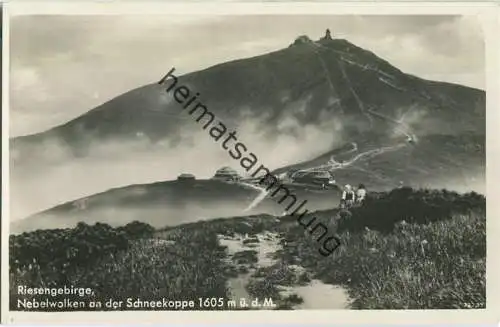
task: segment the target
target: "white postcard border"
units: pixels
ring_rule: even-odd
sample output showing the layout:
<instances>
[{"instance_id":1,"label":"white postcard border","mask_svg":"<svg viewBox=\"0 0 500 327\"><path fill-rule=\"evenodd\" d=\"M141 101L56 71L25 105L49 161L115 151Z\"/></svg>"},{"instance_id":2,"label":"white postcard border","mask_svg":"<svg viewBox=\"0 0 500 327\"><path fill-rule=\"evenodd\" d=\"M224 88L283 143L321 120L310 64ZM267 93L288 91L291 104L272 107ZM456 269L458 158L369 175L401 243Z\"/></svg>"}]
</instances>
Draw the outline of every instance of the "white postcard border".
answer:
<instances>
[{"instance_id":1,"label":"white postcard border","mask_svg":"<svg viewBox=\"0 0 500 327\"><path fill-rule=\"evenodd\" d=\"M300 323L309 324L379 323L390 324L439 323L497 323L500 319L500 291L498 278L500 274L499 259L495 250L499 248L500 222L500 203L495 203L500 191L496 181L500 180L500 172L495 168L500 167L500 100L499 45L497 33L500 29L499 6L486 2L438 3L425 2L329 3L274 2L270 3L209 3L111 2L102 3L78 2L33 2L23 1L3 4L3 35L2 160L2 290L1 298L2 323L28 324L109 323L170 323L239 323L254 324L258 323L275 324ZM87 15L95 14L104 15L136 14L195 15L275 15L280 14L301 15L310 14L333 15L356 14L362 15L378 14L395 15L412 14L440 15L445 14L476 15L482 18L486 46L487 164L487 254L487 309L481 310L362 310L306 310L284 311L239 311L205 312L201 311L113 312L88 312L42 313L8 311L9 294L8 279L9 181L8 177L9 167L8 137L9 129L9 16L30 14Z\"/></svg>"}]
</instances>

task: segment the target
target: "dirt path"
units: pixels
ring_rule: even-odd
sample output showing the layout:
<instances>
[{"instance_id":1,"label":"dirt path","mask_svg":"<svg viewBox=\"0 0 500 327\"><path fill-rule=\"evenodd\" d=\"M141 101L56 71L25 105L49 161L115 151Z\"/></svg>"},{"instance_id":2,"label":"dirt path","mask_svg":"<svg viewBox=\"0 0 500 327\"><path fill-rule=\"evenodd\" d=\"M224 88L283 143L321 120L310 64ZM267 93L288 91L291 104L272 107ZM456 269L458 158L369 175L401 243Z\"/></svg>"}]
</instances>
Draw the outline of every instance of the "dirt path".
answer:
<instances>
[{"instance_id":1,"label":"dirt path","mask_svg":"<svg viewBox=\"0 0 500 327\"><path fill-rule=\"evenodd\" d=\"M312 280L310 284L306 286L300 286L287 288L283 288L282 295L289 295L295 293L304 299L304 302L294 307L294 309L349 309L349 303L347 291L343 288L339 286L328 285L319 280Z\"/></svg>"},{"instance_id":2,"label":"dirt path","mask_svg":"<svg viewBox=\"0 0 500 327\"><path fill-rule=\"evenodd\" d=\"M227 283L232 295L232 299L238 303L241 298L248 300L252 300L251 296L245 288L256 269L263 267L269 267L278 262L270 257L281 248L279 236L273 233L264 233L255 235L259 243L250 243L244 244L243 241L250 239L241 234L231 238L224 236L219 236L220 244L228 247L228 262L234 263L231 257L238 252L248 250L253 250L257 252L258 261L254 268L233 278L230 278ZM349 301L347 291L341 287L323 283L321 280L313 280L305 286L278 286L280 295L284 297L294 294L298 295L303 299L303 303L293 306L294 309L348 309L349 305ZM305 270L302 266L288 266L299 272Z\"/></svg>"},{"instance_id":3,"label":"dirt path","mask_svg":"<svg viewBox=\"0 0 500 327\"><path fill-rule=\"evenodd\" d=\"M276 239L277 235L269 233L256 235L259 243L246 244L242 243L250 238L244 235L238 235L233 238L229 238L225 236L219 238L221 245L228 247L228 255L227 260L232 263L232 257L235 253L247 250L252 250L257 251L257 259L258 257L257 267L265 267L270 266L276 261L268 257L280 249ZM251 269L246 273L241 273L236 277L228 279L228 287L232 294L232 299L239 305L239 301L243 298L247 300L252 300L251 296L245 288L249 281L252 274L257 269Z\"/></svg>"}]
</instances>

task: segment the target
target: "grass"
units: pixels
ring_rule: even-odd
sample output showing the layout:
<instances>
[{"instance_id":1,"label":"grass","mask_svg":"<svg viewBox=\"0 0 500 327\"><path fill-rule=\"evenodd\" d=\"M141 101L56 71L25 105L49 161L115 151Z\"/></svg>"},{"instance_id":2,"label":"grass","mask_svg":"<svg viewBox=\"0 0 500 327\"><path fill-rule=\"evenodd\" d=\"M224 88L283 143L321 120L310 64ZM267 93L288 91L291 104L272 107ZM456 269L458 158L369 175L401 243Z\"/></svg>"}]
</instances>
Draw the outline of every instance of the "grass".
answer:
<instances>
[{"instance_id":1,"label":"grass","mask_svg":"<svg viewBox=\"0 0 500 327\"><path fill-rule=\"evenodd\" d=\"M200 297L228 298L227 279L249 270L239 271L238 263L256 264L256 252L252 250L238 252L228 261L228 250L219 243L218 235L232 236L236 234L254 236L267 230L280 234L282 248L275 255L277 263L269 267L259 268L252 274L246 287L251 296L259 298L272 298L279 303L278 309L290 309L302 299L282 297L279 293L279 286L303 285L312 279L320 279L326 283L343 285L348 290L354 309L421 309L486 308L486 231L485 198L475 193L461 195L451 192L401 189L386 193L373 195L365 204L348 212L329 210L312 214L336 231L343 245L329 257L322 257L317 250L318 243L288 216L277 220L269 216L239 217L200 222L154 231L150 226L136 222L120 228L113 228L104 224L89 225L81 224L73 229L43 230L10 237L10 287L11 309L16 311L17 285L57 287L69 286L90 287L95 291L94 300L137 298L156 299L163 298L196 300ZM290 264L302 266L300 270L293 269Z\"/></svg>"},{"instance_id":2,"label":"grass","mask_svg":"<svg viewBox=\"0 0 500 327\"><path fill-rule=\"evenodd\" d=\"M410 224L403 219L396 221L391 217L370 220L364 219L354 209L350 221L339 220L339 235L344 245L331 257L323 260L317 255L313 244L303 239L285 250L283 258L299 257L303 259L302 264L315 272L316 277L328 283L345 285L349 291L352 300L352 307L359 309L421 309L486 308L486 219L485 212L476 195L471 195L477 205L456 209L465 213L453 213L454 209L449 211L450 216L444 216L440 219L434 216L421 217ZM402 190L398 201L405 202L404 191L410 198L419 193ZM451 195L452 200L460 202L470 196ZM438 199L442 192L429 192L429 199ZM288 239L300 231L291 228L285 235ZM358 210L363 211L369 210L370 202ZM421 202L421 211L426 212L425 205ZM393 201L392 206L392 211L398 210ZM399 206L401 211L408 210L404 207ZM430 201L429 206L435 205Z\"/></svg>"},{"instance_id":3,"label":"grass","mask_svg":"<svg viewBox=\"0 0 500 327\"><path fill-rule=\"evenodd\" d=\"M15 262L17 258L26 257L27 249L36 257L43 254L48 242L55 238L68 249L73 249L79 261L70 261L63 253L53 258L51 262L62 263L55 266L49 261L41 261L36 265L11 265L10 278L10 302L11 310L17 310L17 299L26 297L17 295L17 285L25 285L31 287L64 287L91 287L96 294L88 299L102 303L111 298L124 301L128 298L137 298L161 300L161 298L174 299L188 299L196 301L200 297L227 298L226 279L226 272L228 268L222 259L225 257L225 249L219 245L216 234L186 230L172 235L170 242L147 235L137 238L128 237L125 244L120 243L123 248L119 251L108 251L109 247L113 248L114 239L109 238L105 244L100 246L95 243L89 243L85 238L77 239L68 237L75 231L71 230L53 231L39 231L11 238L12 247L11 257ZM98 226L85 226L88 235L98 235L102 229L113 231L111 227L102 224ZM88 247L97 249L92 257L77 255L81 253L85 254ZM27 296L31 299L43 300L45 296ZM123 238L115 238L122 243ZM45 236L52 235L52 239ZM25 242L28 238L31 243Z\"/></svg>"},{"instance_id":4,"label":"grass","mask_svg":"<svg viewBox=\"0 0 500 327\"><path fill-rule=\"evenodd\" d=\"M357 308L370 309L413 309L432 308L436 309L469 308L484 308L486 287L485 282L485 267L486 233L484 216L476 215L458 215L448 220L422 225L399 223L391 235L384 235L380 232L369 230L346 237L348 249L339 254L335 261L336 267L358 267L349 273L345 272L336 278L345 282L355 300L353 306Z\"/></svg>"}]
</instances>

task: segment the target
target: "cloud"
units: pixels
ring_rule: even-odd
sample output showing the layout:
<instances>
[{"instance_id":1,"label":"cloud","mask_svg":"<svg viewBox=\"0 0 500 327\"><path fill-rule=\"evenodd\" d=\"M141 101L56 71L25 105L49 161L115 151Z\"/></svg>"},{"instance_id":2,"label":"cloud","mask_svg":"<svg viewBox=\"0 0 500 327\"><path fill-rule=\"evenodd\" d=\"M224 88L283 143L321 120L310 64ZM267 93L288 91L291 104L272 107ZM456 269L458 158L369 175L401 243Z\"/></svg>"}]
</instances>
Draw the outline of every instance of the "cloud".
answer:
<instances>
[{"instance_id":1,"label":"cloud","mask_svg":"<svg viewBox=\"0 0 500 327\"><path fill-rule=\"evenodd\" d=\"M114 188L135 184L142 184L174 179L182 173L192 173L198 178L211 178L217 169L224 166L231 166L242 175L252 174L262 164L271 170L298 161L309 160L331 149L334 144L340 141L341 126L332 121L325 121L319 126L303 126L294 134L285 133L271 137L262 131L262 125L259 119L249 117L240 122L237 129L232 129L230 124L223 122L229 129L219 141L210 136L209 129L203 130L201 125L188 116L193 123L185 128L178 144L164 140L153 147L139 138L134 142L101 142L92 148L88 156L84 158L75 158L69 155L60 139L47 140L43 146L44 157L13 168L10 175L11 183L11 220L16 220L62 203ZM242 152L244 158L253 153L259 161L248 172L241 165L239 160L234 159L222 145L228 134L233 130L237 132L236 136L238 141L244 143L248 150ZM284 130L302 125L292 118L283 121L279 127ZM228 142L228 148L234 152L234 142Z\"/></svg>"}]
</instances>

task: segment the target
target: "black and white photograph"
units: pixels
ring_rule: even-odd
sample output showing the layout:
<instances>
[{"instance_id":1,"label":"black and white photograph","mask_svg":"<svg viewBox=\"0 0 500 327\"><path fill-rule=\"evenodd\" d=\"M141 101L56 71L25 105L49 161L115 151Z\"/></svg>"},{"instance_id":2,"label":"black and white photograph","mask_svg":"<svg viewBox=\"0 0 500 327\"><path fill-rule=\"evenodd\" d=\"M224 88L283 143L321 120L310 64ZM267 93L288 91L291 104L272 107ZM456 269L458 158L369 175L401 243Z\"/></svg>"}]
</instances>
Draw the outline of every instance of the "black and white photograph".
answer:
<instances>
[{"instance_id":1,"label":"black and white photograph","mask_svg":"<svg viewBox=\"0 0 500 327\"><path fill-rule=\"evenodd\" d=\"M9 190L8 203L8 312L322 310L492 309L486 299L486 125L487 103L486 32L479 15L453 14L324 14L239 14L191 13L187 8L183 14L156 13L140 14L13 14L9 16L9 136Z\"/></svg>"}]
</instances>

